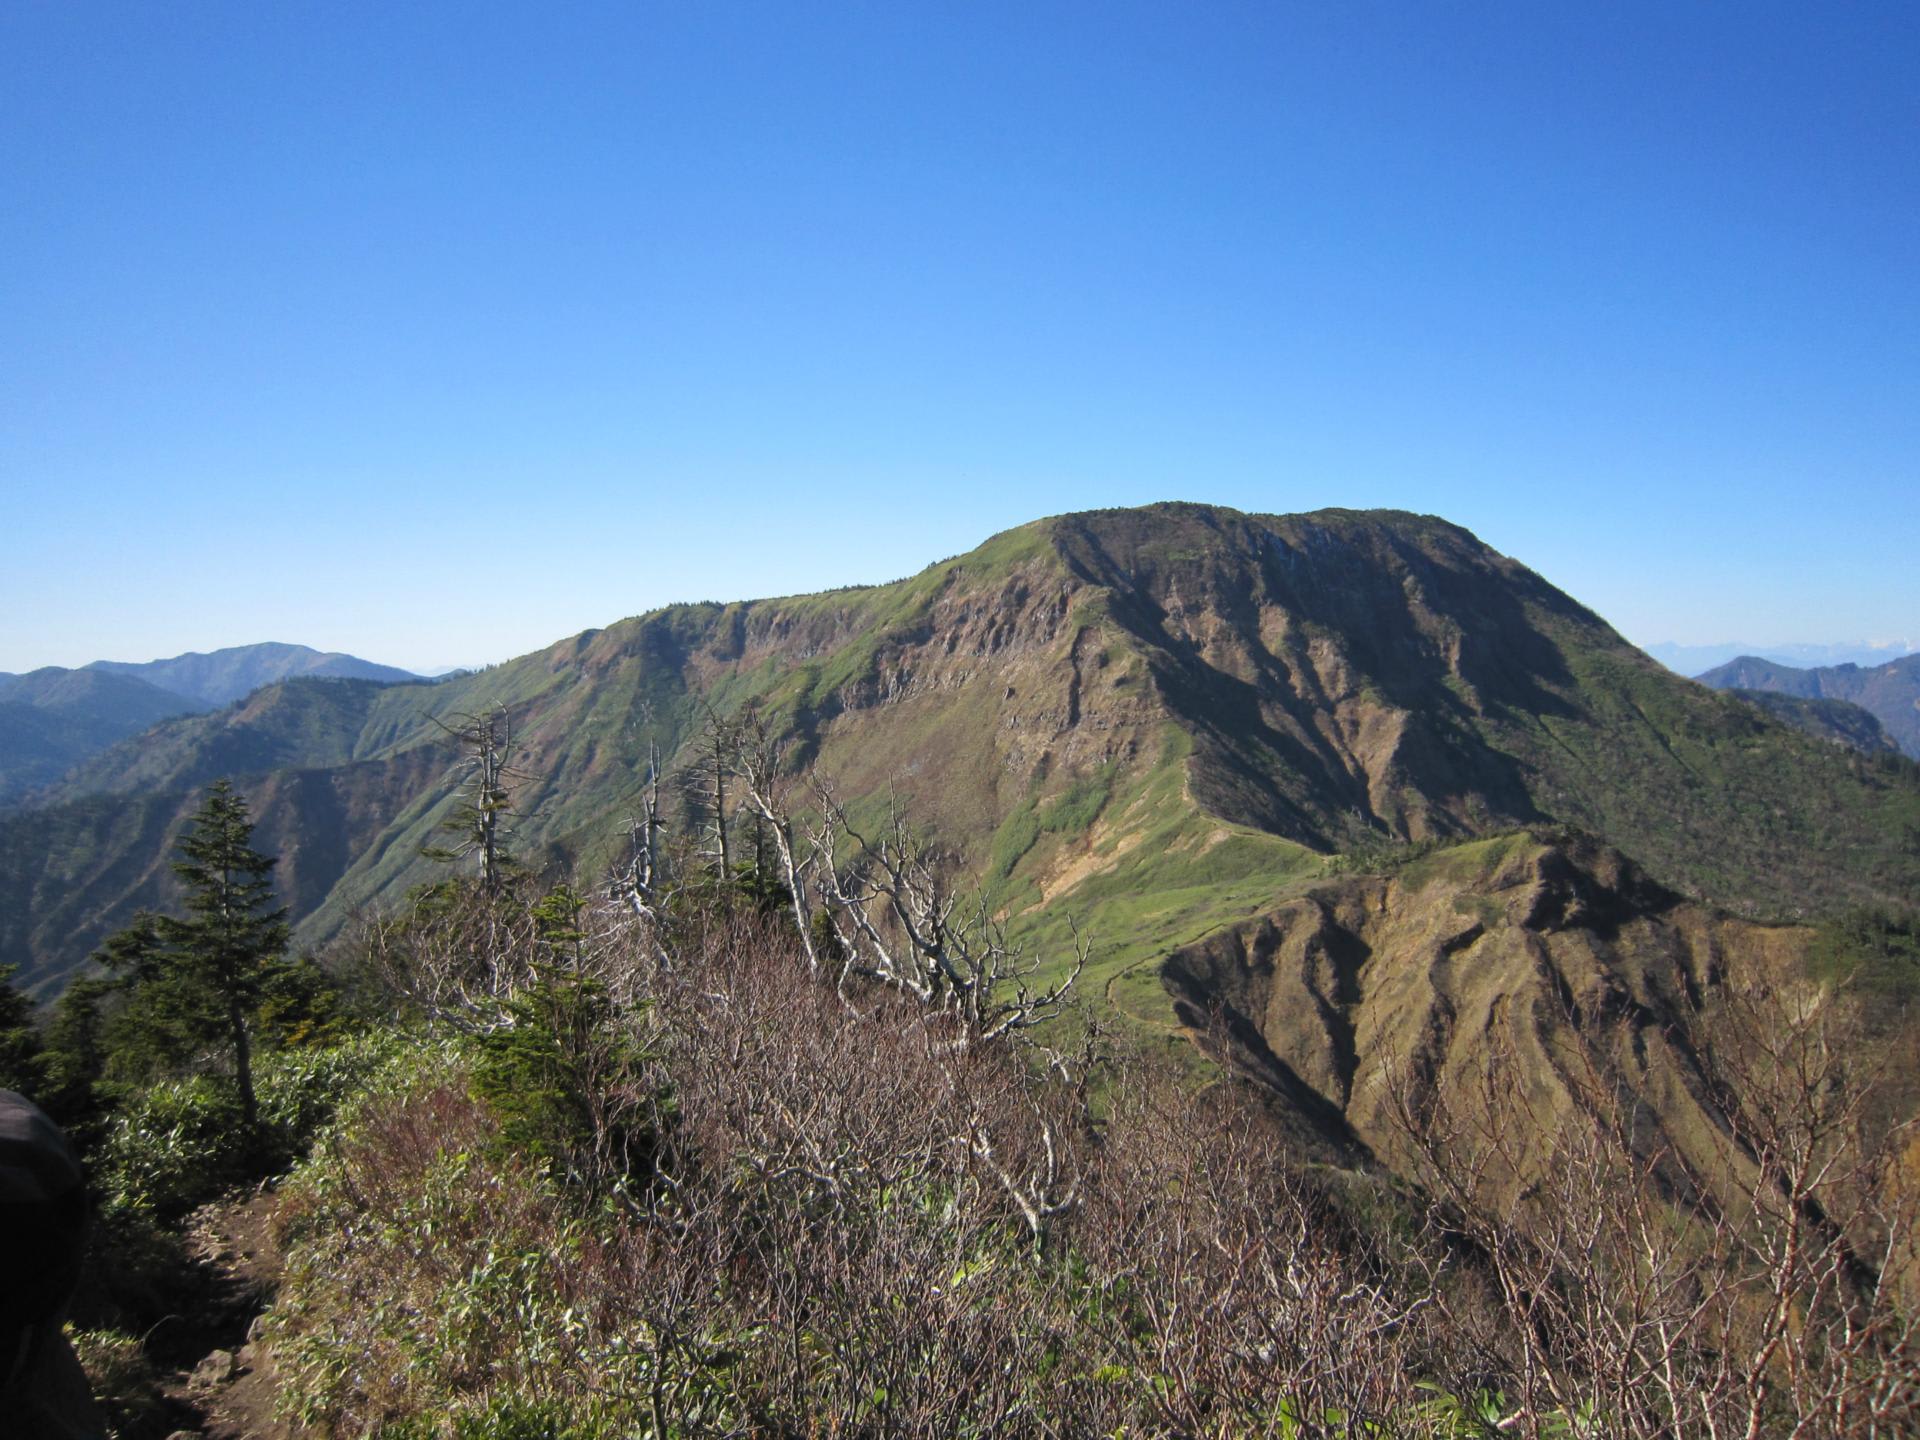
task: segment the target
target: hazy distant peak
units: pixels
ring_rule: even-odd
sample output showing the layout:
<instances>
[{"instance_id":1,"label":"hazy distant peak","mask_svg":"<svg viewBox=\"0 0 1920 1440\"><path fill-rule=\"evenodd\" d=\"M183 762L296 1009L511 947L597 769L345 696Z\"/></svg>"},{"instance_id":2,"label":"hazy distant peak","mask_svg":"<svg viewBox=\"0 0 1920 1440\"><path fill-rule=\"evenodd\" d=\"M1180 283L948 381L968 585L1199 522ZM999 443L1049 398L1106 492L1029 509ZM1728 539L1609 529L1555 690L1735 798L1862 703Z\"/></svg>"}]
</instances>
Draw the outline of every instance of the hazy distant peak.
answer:
<instances>
[{"instance_id":1,"label":"hazy distant peak","mask_svg":"<svg viewBox=\"0 0 1920 1440\"><path fill-rule=\"evenodd\" d=\"M1920 652L1913 640L1886 642L1795 643L1759 644L1742 640L1703 645L1683 645L1669 641L1644 646L1647 654L1678 673L1701 679L1707 672L1742 659L1754 659L1801 668L1813 668L1852 664L1871 668Z\"/></svg>"},{"instance_id":2,"label":"hazy distant peak","mask_svg":"<svg viewBox=\"0 0 1920 1440\"><path fill-rule=\"evenodd\" d=\"M1866 667L1851 662L1803 669L1751 654L1739 657L1699 675L1700 682L1716 689L1768 693L1812 701L1845 701L1855 704L1875 717L1893 742L1910 757L1920 758L1920 654L1907 654Z\"/></svg>"},{"instance_id":3,"label":"hazy distant peak","mask_svg":"<svg viewBox=\"0 0 1920 1440\"><path fill-rule=\"evenodd\" d=\"M377 680L390 683L418 680L415 674L338 652L322 652L301 644L265 642L204 653L192 651L175 657L143 663L97 661L85 668L134 676L208 706L223 706L275 681L299 676Z\"/></svg>"}]
</instances>

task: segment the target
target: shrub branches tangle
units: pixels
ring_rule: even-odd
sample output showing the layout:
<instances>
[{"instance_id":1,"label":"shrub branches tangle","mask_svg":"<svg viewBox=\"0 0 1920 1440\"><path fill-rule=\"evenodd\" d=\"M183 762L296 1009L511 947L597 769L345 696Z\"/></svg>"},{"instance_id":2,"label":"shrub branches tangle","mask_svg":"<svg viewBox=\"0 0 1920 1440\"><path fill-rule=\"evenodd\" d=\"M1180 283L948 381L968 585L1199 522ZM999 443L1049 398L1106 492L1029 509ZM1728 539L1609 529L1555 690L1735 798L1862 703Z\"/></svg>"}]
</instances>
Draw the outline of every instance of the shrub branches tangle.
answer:
<instances>
[{"instance_id":1,"label":"shrub branches tangle","mask_svg":"<svg viewBox=\"0 0 1920 1440\"><path fill-rule=\"evenodd\" d=\"M1896 1122L1831 990L1785 981L1716 990L1667 1042L1698 1056L1718 1128L1678 1139L1650 1122L1631 1055L1560 1044L1548 1060L1578 1104L1546 1110L1511 1049L1492 1044L1478 1082L1444 1092L1410 1069L1388 1076L1400 1181L1367 1163L1309 1161L1252 1089L1218 1078L1196 1096L1192 1077L1128 1049L1069 1009L1086 946L1046 973L951 883L957 868L896 806L857 822L822 777L791 773L750 711L710 748L727 777L703 793L741 807L666 845L656 763L626 865L598 901L528 879L438 887L364 937L382 982L442 1037L370 1094L289 1192L290 1279L273 1327L290 1403L303 1420L332 1434L611 1436L1182 1436L1879 1437L1920 1426L1920 1163L1911 1126ZM741 815L758 823L753 861L720 835Z\"/></svg>"},{"instance_id":2,"label":"shrub branches tangle","mask_svg":"<svg viewBox=\"0 0 1920 1440\"><path fill-rule=\"evenodd\" d=\"M1910 1132L1877 1115L1833 1014L1800 992L1753 993L1702 1017L1694 1039L1745 1103L1717 1151L1663 1141L1606 1064L1561 1057L1590 1098L1578 1122L1537 1113L1500 1055L1477 1093L1443 1096L1397 1081L1420 1189L1303 1160L1252 1093L1223 1079L1196 1097L1189 1081L1106 1038L1070 1084L1009 1039L954 1047L909 988L854 981L859 1017L850 1017L833 971L810 969L790 919L742 907L682 913L669 963L630 909L541 899L549 915L511 976L504 1030L482 1027L373 1095L291 1192L292 1269L275 1341L303 1415L332 1434L371 1434L409 1416L465 1415L474 1434L849 1435L1891 1436L1913 1433L1917 1364L1905 1287L1912 1272ZM1050 1211L1038 1233L1021 1196L1052 1185ZM549 1428L508 1431L513 1415Z\"/></svg>"},{"instance_id":3,"label":"shrub branches tangle","mask_svg":"<svg viewBox=\"0 0 1920 1440\"><path fill-rule=\"evenodd\" d=\"M735 722L735 763L749 808L771 835L788 904L810 969L834 971L837 990L853 1009L849 986L855 979L907 992L950 1025L953 1044L1011 1038L1058 1019L1068 1010L1090 949L1075 933L1072 954L1052 980L1042 980L1043 960L1011 941L980 895L962 896L950 887L959 862L915 827L905 806L894 796L877 828L863 829L851 820L827 777L812 771L796 787L762 718L750 710ZM797 817L792 795L797 787L805 797L804 811Z\"/></svg>"},{"instance_id":4,"label":"shrub branches tangle","mask_svg":"<svg viewBox=\"0 0 1920 1440\"><path fill-rule=\"evenodd\" d=\"M273 1339L292 1402L306 1421L340 1436L376 1433L409 1416L470 1415L476 1435L520 1406L543 1417L543 1434L802 1435L1348 1434L1351 1421L1384 1436L1439 1433L1416 1378L1427 1305L1384 1259L1355 1266L1336 1238L1337 1211L1305 1175L1274 1165L1278 1142L1257 1103L1228 1092L1196 1111L1178 1076L1115 1058L1099 1124L1083 1084L1068 1085L1010 1042L949 1045L909 990L873 985L852 1021L830 976L810 973L791 927L745 911L686 922L671 966L659 966L627 916L608 908L581 913L582 964L609 989L644 997L644 1012L602 1017L644 1043L627 1058L631 1169L592 1182L505 1135L526 1113L474 1081L486 1052L466 1044L367 1099L333 1151L290 1187L291 1268ZM428 1340L418 1333L421 1315L448 1317Z\"/></svg>"},{"instance_id":5,"label":"shrub branches tangle","mask_svg":"<svg viewBox=\"0 0 1920 1440\"><path fill-rule=\"evenodd\" d=\"M1393 1115L1431 1205L1426 1226L1473 1252L1494 1289L1493 1328L1450 1313L1447 1328L1508 1378L1499 1428L1523 1436L1559 1435L1573 1416L1587 1434L1722 1437L1901 1436L1920 1424L1919 1183L1915 1121L1891 1119L1879 1103L1879 1065L1867 1060L1834 992L1796 981L1729 983L1682 1038L1703 1060L1724 1129L1680 1140L1662 1132L1627 1076L1591 1052L1565 1057L1563 1076L1581 1100L1571 1113L1543 1114L1530 1096L1511 1049L1496 1051L1475 1086L1450 1095L1418 1084L1404 1069L1389 1078Z\"/></svg>"}]
</instances>

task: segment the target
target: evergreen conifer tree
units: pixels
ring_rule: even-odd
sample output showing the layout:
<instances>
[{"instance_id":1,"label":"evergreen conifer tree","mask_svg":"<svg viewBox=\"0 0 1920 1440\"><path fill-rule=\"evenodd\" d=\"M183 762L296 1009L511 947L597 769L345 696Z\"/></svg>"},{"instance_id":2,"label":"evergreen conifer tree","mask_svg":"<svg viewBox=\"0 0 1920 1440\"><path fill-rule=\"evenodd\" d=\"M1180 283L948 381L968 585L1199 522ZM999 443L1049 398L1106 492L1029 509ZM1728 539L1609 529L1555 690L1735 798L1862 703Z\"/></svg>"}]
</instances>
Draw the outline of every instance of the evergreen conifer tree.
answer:
<instances>
[{"instance_id":1,"label":"evergreen conifer tree","mask_svg":"<svg viewBox=\"0 0 1920 1440\"><path fill-rule=\"evenodd\" d=\"M251 848L252 823L244 799L224 780L215 783L177 845L181 858L172 866L186 886L186 918L155 917L154 927L158 945L143 958L143 964L180 997L188 999L231 1046L244 1123L251 1132L257 1121L257 1102L252 1081L250 1021L279 965L289 937L286 908L273 906L272 870L277 861Z\"/></svg>"},{"instance_id":2,"label":"evergreen conifer tree","mask_svg":"<svg viewBox=\"0 0 1920 1440\"><path fill-rule=\"evenodd\" d=\"M42 1079L44 1063L40 1038L35 1026L31 998L10 983L17 967L0 965L0 1087L36 1096Z\"/></svg>"}]
</instances>

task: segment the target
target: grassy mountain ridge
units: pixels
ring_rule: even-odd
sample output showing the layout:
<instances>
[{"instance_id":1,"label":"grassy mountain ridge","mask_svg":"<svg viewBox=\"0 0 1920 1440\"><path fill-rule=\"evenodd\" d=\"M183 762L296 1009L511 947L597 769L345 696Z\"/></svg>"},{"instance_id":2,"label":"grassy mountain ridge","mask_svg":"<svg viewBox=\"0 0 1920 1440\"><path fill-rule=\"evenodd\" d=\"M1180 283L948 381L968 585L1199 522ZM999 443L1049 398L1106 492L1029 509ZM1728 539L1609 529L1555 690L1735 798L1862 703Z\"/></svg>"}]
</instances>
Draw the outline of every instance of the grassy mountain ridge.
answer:
<instances>
[{"instance_id":1,"label":"grassy mountain ridge","mask_svg":"<svg viewBox=\"0 0 1920 1440\"><path fill-rule=\"evenodd\" d=\"M335 933L353 906L387 903L434 869L418 855L450 803L443 719L503 707L514 727L517 846L590 877L621 848L620 831L640 795L650 743L672 762L708 706L726 712L752 700L789 744L793 765L817 764L857 814L898 790L957 848L1018 929L1051 940L1070 909L1103 944L1097 981L1123 1006L1166 1007L1147 961L1257 912L1315 878L1334 853L1564 822L1607 837L1666 885L1757 914L1821 913L1859 902L1907 903L1920 893L1920 770L1842 752L1659 668L1570 598L1445 520L1390 511L1256 517L1202 506L1166 505L1038 520L893 584L747 602L667 607L437 685L283 682L226 711L175 721L97 761L61 793L73 833L128 852L61 873L89 896L66 902L100 918L122 912L135 889L110 885L156 837L129 818L224 773L244 776L268 835L306 847L295 909L307 942ZM87 927L63 931L39 918L38 900L0 952L45 979L73 964ZM7 891L46 897L57 888L30 843L0 841Z\"/></svg>"}]
</instances>

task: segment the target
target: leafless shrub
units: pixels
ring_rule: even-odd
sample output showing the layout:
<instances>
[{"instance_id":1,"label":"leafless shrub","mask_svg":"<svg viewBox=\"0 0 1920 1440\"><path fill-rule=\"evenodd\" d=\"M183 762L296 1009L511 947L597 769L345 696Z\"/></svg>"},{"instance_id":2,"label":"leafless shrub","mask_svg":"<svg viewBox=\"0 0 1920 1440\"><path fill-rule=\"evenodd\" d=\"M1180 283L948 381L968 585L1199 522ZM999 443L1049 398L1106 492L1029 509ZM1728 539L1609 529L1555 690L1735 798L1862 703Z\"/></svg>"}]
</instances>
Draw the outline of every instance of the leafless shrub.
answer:
<instances>
[{"instance_id":1,"label":"leafless shrub","mask_svg":"<svg viewBox=\"0 0 1920 1440\"><path fill-rule=\"evenodd\" d=\"M1175 1434L1397 1435L1427 1433L1437 1422L1416 1382L1430 1344L1428 1307L1439 1270L1437 1259L1410 1250L1388 1265L1287 1159L1286 1147L1255 1102L1230 1082L1219 1082L1197 1100L1177 1077L1134 1063L1120 1070L1107 1117L1083 1240L1110 1295L1106 1323L1124 1328L1138 1353L1139 1398L1150 1404L1157 1428Z\"/></svg>"},{"instance_id":2,"label":"leafless shrub","mask_svg":"<svg viewBox=\"0 0 1920 1440\"><path fill-rule=\"evenodd\" d=\"M542 954L536 921L519 886L496 891L451 881L432 888L400 916L364 918L359 922L359 948L372 980L388 994L434 1023L471 1032L491 1024L501 1000L527 985Z\"/></svg>"},{"instance_id":3,"label":"leafless shrub","mask_svg":"<svg viewBox=\"0 0 1920 1440\"><path fill-rule=\"evenodd\" d=\"M1462 1323L1452 1332L1483 1347L1482 1363L1506 1376L1504 1429L1527 1435L1562 1433L1569 1423L1590 1433L1641 1436L1873 1436L1909 1433L1920 1417L1920 1331L1895 1277L1912 1259L1915 1192L1900 1169L1910 1140L1908 1126L1871 1123L1873 1081L1831 993L1807 985L1754 983L1719 993L1680 1042L1698 1061L1722 1128L1683 1147L1661 1127L1622 1075L1588 1048L1561 1047L1571 1107L1547 1114L1530 1099L1510 1048L1495 1047L1476 1087L1454 1095L1418 1091L1402 1073L1392 1085L1399 1127L1413 1142L1436 1228L1470 1244L1493 1278L1505 1326L1493 1335Z\"/></svg>"}]
</instances>

